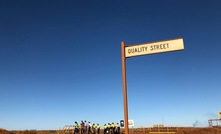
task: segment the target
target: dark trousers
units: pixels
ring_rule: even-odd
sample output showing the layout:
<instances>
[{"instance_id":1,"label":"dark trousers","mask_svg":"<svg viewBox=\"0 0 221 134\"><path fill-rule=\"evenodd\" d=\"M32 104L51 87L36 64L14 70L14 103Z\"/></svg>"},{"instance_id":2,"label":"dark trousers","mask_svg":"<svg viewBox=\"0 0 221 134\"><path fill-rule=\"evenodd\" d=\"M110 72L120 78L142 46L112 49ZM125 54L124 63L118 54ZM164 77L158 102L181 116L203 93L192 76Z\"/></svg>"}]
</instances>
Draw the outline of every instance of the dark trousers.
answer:
<instances>
[{"instance_id":1,"label":"dark trousers","mask_svg":"<svg viewBox=\"0 0 221 134\"><path fill-rule=\"evenodd\" d=\"M107 128L106 133L106 134L110 134L110 128Z\"/></svg>"},{"instance_id":2,"label":"dark trousers","mask_svg":"<svg viewBox=\"0 0 221 134\"><path fill-rule=\"evenodd\" d=\"M79 129L75 128L74 131L75 134L79 132Z\"/></svg>"},{"instance_id":3,"label":"dark trousers","mask_svg":"<svg viewBox=\"0 0 221 134\"><path fill-rule=\"evenodd\" d=\"M80 130L80 133L83 134L84 132L83 126Z\"/></svg>"},{"instance_id":4,"label":"dark trousers","mask_svg":"<svg viewBox=\"0 0 221 134\"><path fill-rule=\"evenodd\" d=\"M85 126L84 129L84 134L87 133L87 126Z\"/></svg>"},{"instance_id":5,"label":"dark trousers","mask_svg":"<svg viewBox=\"0 0 221 134\"><path fill-rule=\"evenodd\" d=\"M91 127L89 126L88 130L88 134L92 133L91 132Z\"/></svg>"},{"instance_id":6,"label":"dark trousers","mask_svg":"<svg viewBox=\"0 0 221 134\"><path fill-rule=\"evenodd\" d=\"M93 130L92 133L95 134L96 134L96 129L94 128L91 129Z\"/></svg>"},{"instance_id":7,"label":"dark trousers","mask_svg":"<svg viewBox=\"0 0 221 134\"><path fill-rule=\"evenodd\" d=\"M120 134L120 127L117 128L117 133Z\"/></svg>"},{"instance_id":8,"label":"dark trousers","mask_svg":"<svg viewBox=\"0 0 221 134\"><path fill-rule=\"evenodd\" d=\"M97 134L100 134L100 129L97 129Z\"/></svg>"}]
</instances>

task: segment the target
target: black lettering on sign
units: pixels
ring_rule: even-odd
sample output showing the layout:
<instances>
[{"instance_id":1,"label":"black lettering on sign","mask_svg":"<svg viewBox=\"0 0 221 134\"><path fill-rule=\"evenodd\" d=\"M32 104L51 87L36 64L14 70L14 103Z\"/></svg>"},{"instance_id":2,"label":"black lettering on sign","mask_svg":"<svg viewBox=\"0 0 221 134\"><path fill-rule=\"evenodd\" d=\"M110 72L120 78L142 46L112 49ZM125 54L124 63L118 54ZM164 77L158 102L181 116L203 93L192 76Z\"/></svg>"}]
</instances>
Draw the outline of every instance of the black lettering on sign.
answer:
<instances>
[{"instance_id":1,"label":"black lettering on sign","mask_svg":"<svg viewBox=\"0 0 221 134\"><path fill-rule=\"evenodd\" d=\"M156 50L160 50L169 48L169 43L165 43L163 44L151 45L150 48L151 51Z\"/></svg>"},{"instance_id":2,"label":"black lettering on sign","mask_svg":"<svg viewBox=\"0 0 221 134\"><path fill-rule=\"evenodd\" d=\"M169 43L166 43L166 48L169 48Z\"/></svg>"},{"instance_id":3,"label":"black lettering on sign","mask_svg":"<svg viewBox=\"0 0 221 134\"><path fill-rule=\"evenodd\" d=\"M151 52L153 50L153 46L151 44L150 48Z\"/></svg>"},{"instance_id":4,"label":"black lettering on sign","mask_svg":"<svg viewBox=\"0 0 221 134\"><path fill-rule=\"evenodd\" d=\"M132 53L141 52L147 51L147 47L148 49L147 45L146 47L141 47L128 49L128 54Z\"/></svg>"}]
</instances>

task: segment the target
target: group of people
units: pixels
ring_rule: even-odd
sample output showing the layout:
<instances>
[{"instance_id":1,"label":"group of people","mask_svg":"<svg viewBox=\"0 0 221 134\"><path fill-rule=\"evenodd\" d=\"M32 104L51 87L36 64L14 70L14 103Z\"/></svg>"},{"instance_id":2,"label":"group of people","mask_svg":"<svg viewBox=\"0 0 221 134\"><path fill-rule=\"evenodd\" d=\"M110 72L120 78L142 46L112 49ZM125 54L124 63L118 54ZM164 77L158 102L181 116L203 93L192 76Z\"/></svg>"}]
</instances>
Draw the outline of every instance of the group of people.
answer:
<instances>
[{"instance_id":1,"label":"group of people","mask_svg":"<svg viewBox=\"0 0 221 134\"><path fill-rule=\"evenodd\" d=\"M100 134L100 132L101 128L99 123L95 124L96 123L92 124L89 121L88 123L85 119L85 121L81 121L81 122L79 125L77 121L75 121L74 126L74 131L75 133L86 134ZM103 133L106 134L120 134L120 124L118 123L115 125L113 122L112 124L108 123L107 125L105 124L104 123L103 129Z\"/></svg>"},{"instance_id":2,"label":"group of people","mask_svg":"<svg viewBox=\"0 0 221 134\"><path fill-rule=\"evenodd\" d=\"M118 123L115 125L112 121L112 124L108 123L107 126L105 123L104 126L104 134L120 134L120 124Z\"/></svg>"}]
</instances>

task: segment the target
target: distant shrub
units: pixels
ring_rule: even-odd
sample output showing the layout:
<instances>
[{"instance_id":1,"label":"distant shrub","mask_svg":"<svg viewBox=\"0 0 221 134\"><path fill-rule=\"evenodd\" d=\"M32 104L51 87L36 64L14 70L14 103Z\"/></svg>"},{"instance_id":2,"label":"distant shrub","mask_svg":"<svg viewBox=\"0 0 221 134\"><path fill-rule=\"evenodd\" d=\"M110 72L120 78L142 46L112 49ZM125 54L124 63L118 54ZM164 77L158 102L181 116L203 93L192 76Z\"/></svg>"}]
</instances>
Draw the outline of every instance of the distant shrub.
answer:
<instances>
[{"instance_id":1,"label":"distant shrub","mask_svg":"<svg viewBox=\"0 0 221 134\"><path fill-rule=\"evenodd\" d=\"M37 134L37 131L35 130L26 130L21 133L23 134Z\"/></svg>"}]
</instances>

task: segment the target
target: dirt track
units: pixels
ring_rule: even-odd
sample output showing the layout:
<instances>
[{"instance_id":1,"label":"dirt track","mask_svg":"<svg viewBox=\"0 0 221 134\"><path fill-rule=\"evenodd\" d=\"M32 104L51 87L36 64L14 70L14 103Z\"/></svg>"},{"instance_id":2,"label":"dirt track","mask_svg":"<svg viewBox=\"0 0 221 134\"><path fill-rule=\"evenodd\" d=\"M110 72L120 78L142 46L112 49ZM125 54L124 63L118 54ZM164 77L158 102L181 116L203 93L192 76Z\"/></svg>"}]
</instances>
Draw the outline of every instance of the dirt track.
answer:
<instances>
[{"instance_id":1,"label":"dirt track","mask_svg":"<svg viewBox=\"0 0 221 134\"><path fill-rule=\"evenodd\" d=\"M176 132L176 134L221 134L221 127L220 129L210 128L191 128L193 129L189 128L191 129L181 129Z\"/></svg>"}]
</instances>

